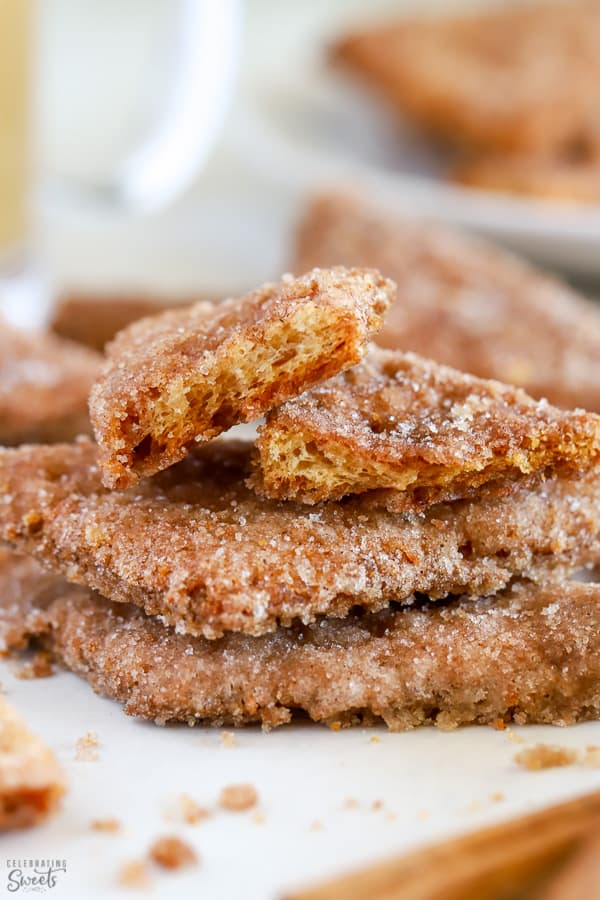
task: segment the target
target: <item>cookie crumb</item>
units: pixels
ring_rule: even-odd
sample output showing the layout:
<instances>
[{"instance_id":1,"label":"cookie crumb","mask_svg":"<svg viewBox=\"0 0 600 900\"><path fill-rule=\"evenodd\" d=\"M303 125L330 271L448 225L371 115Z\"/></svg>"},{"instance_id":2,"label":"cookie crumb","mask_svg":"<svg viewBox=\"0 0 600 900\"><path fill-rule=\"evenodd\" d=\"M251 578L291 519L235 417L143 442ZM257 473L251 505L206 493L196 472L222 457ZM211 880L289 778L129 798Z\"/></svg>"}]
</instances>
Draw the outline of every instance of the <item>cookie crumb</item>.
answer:
<instances>
[{"instance_id":1,"label":"cookie crumb","mask_svg":"<svg viewBox=\"0 0 600 900\"><path fill-rule=\"evenodd\" d=\"M211 816L211 812L206 808L201 806L189 795L184 793L179 798L179 810L181 818L186 824L197 824L201 821Z\"/></svg>"},{"instance_id":2,"label":"cookie crumb","mask_svg":"<svg viewBox=\"0 0 600 900\"><path fill-rule=\"evenodd\" d=\"M495 802L502 802L505 798L504 794L500 791L495 791L497 792L493 792L490 796L490 801Z\"/></svg>"},{"instance_id":3,"label":"cookie crumb","mask_svg":"<svg viewBox=\"0 0 600 900\"><path fill-rule=\"evenodd\" d=\"M176 870L198 864L198 858L196 853L191 846L176 836L164 836L155 840L149 850L149 858L158 865L169 870Z\"/></svg>"},{"instance_id":4,"label":"cookie crumb","mask_svg":"<svg viewBox=\"0 0 600 900\"><path fill-rule=\"evenodd\" d=\"M576 751L569 748L562 747L555 745L538 744L534 746L524 749L514 756L514 761L519 765L531 771L535 771L549 768L567 766L576 763L578 756Z\"/></svg>"},{"instance_id":5,"label":"cookie crumb","mask_svg":"<svg viewBox=\"0 0 600 900\"><path fill-rule=\"evenodd\" d=\"M32 660L24 664L14 672L15 677L21 680L26 680L49 677L54 675L54 671L51 654L43 651L39 651L34 655Z\"/></svg>"},{"instance_id":6,"label":"cookie crumb","mask_svg":"<svg viewBox=\"0 0 600 900\"><path fill-rule=\"evenodd\" d=\"M383 803L381 800L377 800L372 803L371 808L374 811L378 811L382 809L383 807Z\"/></svg>"},{"instance_id":7,"label":"cookie crumb","mask_svg":"<svg viewBox=\"0 0 600 900\"><path fill-rule=\"evenodd\" d=\"M344 808L347 809L356 809L359 805L357 800L354 798L350 797L349 796L344 803Z\"/></svg>"},{"instance_id":8,"label":"cookie crumb","mask_svg":"<svg viewBox=\"0 0 600 900\"><path fill-rule=\"evenodd\" d=\"M234 733L230 731L223 731L221 737L223 747L232 748L237 746L236 738Z\"/></svg>"},{"instance_id":9,"label":"cookie crumb","mask_svg":"<svg viewBox=\"0 0 600 900\"><path fill-rule=\"evenodd\" d=\"M504 720L505 719L498 718L492 725L493 730L502 731L506 730L506 724Z\"/></svg>"},{"instance_id":10,"label":"cookie crumb","mask_svg":"<svg viewBox=\"0 0 600 900\"><path fill-rule=\"evenodd\" d=\"M323 829L323 825L321 821L322 820L314 820L311 824L309 828L310 832L317 832L322 830Z\"/></svg>"},{"instance_id":11,"label":"cookie crumb","mask_svg":"<svg viewBox=\"0 0 600 900\"><path fill-rule=\"evenodd\" d=\"M378 736L374 735L370 737L370 743L377 744L381 742L381 740Z\"/></svg>"},{"instance_id":12,"label":"cookie crumb","mask_svg":"<svg viewBox=\"0 0 600 900\"><path fill-rule=\"evenodd\" d=\"M255 806L258 801L258 796L257 792L253 786L248 784L242 784L240 785L230 785L223 788L219 798L219 803L220 807L228 811L237 812L245 811Z\"/></svg>"},{"instance_id":13,"label":"cookie crumb","mask_svg":"<svg viewBox=\"0 0 600 900\"><path fill-rule=\"evenodd\" d=\"M335 732L339 732L340 731L342 727L342 723L339 721L335 721L329 724L330 730L331 730Z\"/></svg>"},{"instance_id":14,"label":"cookie crumb","mask_svg":"<svg viewBox=\"0 0 600 900\"><path fill-rule=\"evenodd\" d=\"M146 890L151 886L151 882L146 863L139 860L133 860L123 865L119 872L118 881L121 886L131 889L140 890Z\"/></svg>"},{"instance_id":15,"label":"cookie crumb","mask_svg":"<svg viewBox=\"0 0 600 900\"><path fill-rule=\"evenodd\" d=\"M582 757L583 765L594 768L600 768L600 747L592 745L586 747Z\"/></svg>"},{"instance_id":16,"label":"cookie crumb","mask_svg":"<svg viewBox=\"0 0 600 900\"><path fill-rule=\"evenodd\" d=\"M256 813L252 818L252 822L257 825L261 825L265 823L265 817L261 814Z\"/></svg>"},{"instance_id":17,"label":"cookie crumb","mask_svg":"<svg viewBox=\"0 0 600 900\"><path fill-rule=\"evenodd\" d=\"M99 743L98 736L93 732L89 731L77 740L76 745L75 759L78 761L97 761L99 754Z\"/></svg>"},{"instance_id":18,"label":"cookie crumb","mask_svg":"<svg viewBox=\"0 0 600 900\"><path fill-rule=\"evenodd\" d=\"M482 804L478 801L471 801L466 808L466 813L476 813L481 812L482 808Z\"/></svg>"},{"instance_id":19,"label":"cookie crumb","mask_svg":"<svg viewBox=\"0 0 600 900\"><path fill-rule=\"evenodd\" d=\"M114 833L120 830L121 824L119 820L115 818L108 818L106 819L96 819L91 821L90 828L94 831L108 833Z\"/></svg>"},{"instance_id":20,"label":"cookie crumb","mask_svg":"<svg viewBox=\"0 0 600 900\"><path fill-rule=\"evenodd\" d=\"M525 739L508 726L506 726L504 730L508 739L512 742L516 744L521 744L525 743Z\"/></svg>"}]
</instances>

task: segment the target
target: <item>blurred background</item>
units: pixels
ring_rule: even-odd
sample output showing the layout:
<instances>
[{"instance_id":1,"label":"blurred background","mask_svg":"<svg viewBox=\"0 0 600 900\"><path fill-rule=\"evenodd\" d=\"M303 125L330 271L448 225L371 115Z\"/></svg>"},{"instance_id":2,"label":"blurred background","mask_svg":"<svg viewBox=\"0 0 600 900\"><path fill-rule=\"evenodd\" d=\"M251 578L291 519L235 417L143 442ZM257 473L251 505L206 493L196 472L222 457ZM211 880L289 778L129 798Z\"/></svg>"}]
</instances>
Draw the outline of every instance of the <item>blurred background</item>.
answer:
<instances>
[{"instance_id":1,"label":"blurred background","mask_svg":"<svg viewBox=\"0 0 600 900\"><path fill-rule=\"evenodd\" d=\"M3 303L12 316L30 317L31 306L43 312L55 294L63 290L221 295L242 290L281 273L289 257L290 232L304 198L321 187L362 185L386 205L406 214L440 219L480 231L536 259L594 285L600 278L600 207L579 201L555 203L461 186L446 180L444 152L394 115L379 97L330 63L327 49L339 35L362 24L416 11L436 14L467 5L434 0L157 0L106 0L82 4L74 0L0 0L0 265ZM468 6L491 7L481 0Z\"/></svg>"}]
</instances>

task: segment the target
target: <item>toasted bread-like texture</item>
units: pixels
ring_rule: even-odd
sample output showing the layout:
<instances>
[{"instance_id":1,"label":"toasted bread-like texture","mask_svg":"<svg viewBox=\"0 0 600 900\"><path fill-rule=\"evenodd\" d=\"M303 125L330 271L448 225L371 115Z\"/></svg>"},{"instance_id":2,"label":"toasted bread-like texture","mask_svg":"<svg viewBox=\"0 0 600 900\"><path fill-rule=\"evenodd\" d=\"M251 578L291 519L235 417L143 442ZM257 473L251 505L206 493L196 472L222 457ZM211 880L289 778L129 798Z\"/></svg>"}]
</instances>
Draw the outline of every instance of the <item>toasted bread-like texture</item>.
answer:
<instances>
[{"instance_id":1,"label":"toasted bread-like texture","mask_svg":"<svg viewBox=\"0 0 600 900\"><path fill-rule=\"evenodd\" d=\"M600 140L595 152L576 159L548 157L537 154L520 154L516 155L494 154L481 156L463 162L454 173L455 180L466 185L483 189L531 196L546 200L576 203L600 203Z\"/></svg>"},{"instance_id":2,"label":"toasted bread-like texture","mask_svg":"<svg viewBox=\"0 0 600 900\"><path fill-rule=\"evenodd\" d=\"M92 384L101 369L102 358L91 351L50 334L28 332L12 327L0 317L0 444L13 445L25 442L43 442L68 441L78 435L90 433L87 399Z\"/></svg>"},{"instance_id":3,"label":"toasted bread-like texture","mask_svg":"<svg viewBox=\"0 0 600 900\"><path fill-rule=\"evenodd\" d=\"M360 497L316 507L260 499L243 484L249 470L251 446L216 440L179 464L121 494L102 488L96 446L82 439L77 444L0 450L0 539L36 557L50 570L97 590L109 599L133 602L182 631L214 638L231 629L259 635L298 619L309 623L319 615L344 616L355 604L375 611L418 590L438 599L452 593L487 594L505 586L516 576L525 574L534 580L600 561L600 480L596 475L541 481L532 477L510 492L481 488L476 499L431 507L424 513L393 514Z\"/></svg>"},{"instance_id":4,"label":"toasted bread-like texture","mask_svg":"<svg viewBox=\"0 0 600 900\"><path fill-rule=\"evenodd\" d=\"M0 831L33 826L44 820L56 807L64 791L64 778L55 757L42 740L33 734L8 703L0 695ZM12 609L15 613L19 603L28 603L26 590L33 579L29 576L24 583L19 575L16 579L10 569L10 555L0 550L0 604L5 600L4 587L9 583L17 588L17 595L10 601L18 605Z\"/></svg>"},{"instance_id":5,"label":"toasted bread-like texture","mask_svg":"<svg viewBox=\"0 0 600 900\"><path fill-rule=\"evenodd\" d=\"M108 348L110 361L90 396L90 412L101 454L104 484L121 489L180 460L194 444L208 440L236 424L257 418L272 407L361 360L370 336L379 329L396 287L373 270L339 269L315 270L300 278L287 277L281 283L267 285L238 300L226 301L217 307L203 303L136 322L120 334Z\"/></svg>"},{"instance_id":6,"label":"toasted bread-like texture","mask_svg":"<svg viewBox=\"0 0 600 900\"><path fill-rule=\"evenodd\" d=\"M406 607L393 606L376 614L351 613L348 617L283 628L260 638L232 633L217 641L180 635L130 605L111 603L90 591L41 574L32 559L14 560L0 569L0 639L5 647L23 647L30 638L37 638L69 668L83 676L96 691L124 703L126 713L163 722L168 720L199 721L219 725L261 721L266 728L289 722L295 710L304 710L316 721L348 725L384 720L392 731L434 724L447 729L463 724L505 721L568 724L600 715L600 586L567 582L536 586L523 582L490 599L453 600L445 604L422 603Z\"/></svg>"},{"instance_id":7,"label":"toasted bread-like texture","mask_svg":"<svg viewBox=\"0 0 600 900\"><path fill-rule=\"evenodd\" d=\"M552 404L568 408L580 406L600 413L600 309L566 286L507 253L473 237L438 226L394 218L352 196L335 194L320 196L310 205L299 227L293 270L298 272L317 265L360 265L376 267L397 282L398 291L381 332L374 338L378 344L391 349L410 350L465 372L521 386L536 398L546 397Z\"/></svg>"},{"instance_id":8,"label":"toasted bread-like texture","mask_svg":"<svg viewBox=\"0 0 600 900\"><path fill-rule=\"evenodd\" d=\"M360 364L271 411L259 431L257 462L251 484L264 496L314 503L379 489L395 509L399 502L422 502L433 488L435 500L460 498L489 480L518 478L541 470L548 476L562 469L586 470L600 461L600 416L580 410L564 411L528 397L522 390L493 381L483 380L409 353L373 348Z\"/></svg>"},{"instance_id":9,"label":"toasted bread-like texture","mask_svg":"<svg viewBox=\"0 0 600 900\"><path fill-rule=\"evenodd\" d=\"M558 3L514 4L484 11L388 22L345 36L334 48L335 57L375 87L393 106L420 126L460 146L506 151L521 150L553 151L578 147L600 135L596 87L600 74L600 8L594 0L564 0Z\"/></svg>"}]
</instances>

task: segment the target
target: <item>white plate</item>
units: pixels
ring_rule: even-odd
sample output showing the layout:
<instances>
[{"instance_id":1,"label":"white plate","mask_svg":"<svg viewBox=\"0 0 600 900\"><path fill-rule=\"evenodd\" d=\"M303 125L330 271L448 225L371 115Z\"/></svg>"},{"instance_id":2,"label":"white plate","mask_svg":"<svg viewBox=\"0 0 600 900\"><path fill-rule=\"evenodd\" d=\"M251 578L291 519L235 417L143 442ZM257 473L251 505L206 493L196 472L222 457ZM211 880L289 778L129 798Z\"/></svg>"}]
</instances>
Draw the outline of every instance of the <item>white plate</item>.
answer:
<instances>
[{"instance_id":1,"label":"white plate","mask_svg":"<svg viewBox=\"0 0 600 900\"><path fill-rule=\"evenodd\" d=\"M445 162L431 144L400 123L370 93L328 68L306 65L304 69L288 72L285 78L266 79L248 98L245 117L240 120L240 138L255 166L273 178L279 176L282 186L294 181L299 190L336 185L363 187L388 206L404 213L435 219L478 230L539 261L585 277L600 276L600 207L542 202L455 186L444 179Z\"/></svg>"}]
</instances>

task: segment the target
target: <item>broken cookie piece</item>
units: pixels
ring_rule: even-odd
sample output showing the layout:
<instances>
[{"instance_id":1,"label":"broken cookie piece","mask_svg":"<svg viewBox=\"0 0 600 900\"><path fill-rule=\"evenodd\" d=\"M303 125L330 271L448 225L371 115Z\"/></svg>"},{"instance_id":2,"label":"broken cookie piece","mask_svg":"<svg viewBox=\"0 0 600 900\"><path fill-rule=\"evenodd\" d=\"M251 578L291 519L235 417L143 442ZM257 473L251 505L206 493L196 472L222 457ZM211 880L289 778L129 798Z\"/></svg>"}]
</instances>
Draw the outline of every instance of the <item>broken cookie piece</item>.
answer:
<instances>
[{"instance_id":1,"label":"broken cookie piece","mask_svg":"<svg viewBox=\"0 0 600 900\"><path fill-rule=\"evenodd\" d=\"M286 277L281 283L267 285L237 300L228 300L216 307L203 303L139 321L120 333L108 349L109 362L90 396L90 412L98 444L104 484L121 489L182 459L194 444L208 440L236 424L258 418L269 409L361 360L369 338L379 329L396 287L373 270L315 270L300 278Z\"/></svg>"},{"instance_id":2,"label":"broken cookie piece","mask_svg":"<svg viewBox=\"0 0 600 900\"><path fill-rule=\"evenodd\" d=\"M450 594L487 594L502 588L518 575L537 580L600 562L600 481L596 471L544 480L541 476L526 476L509 490L486 484L469 500L435 504L422 512L392 513L372 502L369 495L314 506L262 499L243 483L249 472L252 446L222 439L210 443L175 466L121 493L102 487L96 446L83 438L77 444L0 449L0 538L24 553L31 553L52 571L94 589L113 600L133 602L183 632L216 638L229 629L259 635L298 619L308 623L320 615L345 616L354 605L375 610L420 591L438 599Z\"/></svg>"},{"instance_id":3,"label":"broken cookie piece","mask_svg":"<svg viewBox=\"0 0 600 900\"><path fill-rule=\"evenodd\" d=\"M65 789L63 775L53 754L40 738L33 734L8 703L0 695L0 830L31 827L42 821L56 808ZM3 565L0 571L0 602L5 603L4 588L7 576ZM13 597L13 602L18 603L26 598L18 595ZM5 555L3 550L3 562L7 564Z\"/></svg>"},{"instance_id":4,"label":"broken cookie piece","mask_svg":"<svg viewBox=\"0 0 600 900\"><path fill-rule=\"evenodd\" d=\"M314 503L377 490L385 492L382 499L390 508L464 497L488 481L518 478L539 471L547 476L562 469L586 470L600 461L600 417L582 410L564 411L534 400L519 389L470 376L415 355L373 348L360 364L271 411L259 431L257 465L251 483L264 496Z\"/></svg>"},{"instance_id":5,"label":"broken cookie piece","mask_svg":"<svg viewBox=\"0 0 600 900\"><path fill-rule=\"evenodd\" d=\"M12 327L0 317L0 444L11 445L26 443L65 441L90 432L87 399L92 384L100 371L102 360L99 354L51 334L26 331Z\"/></svg>"},{"instance_id":6,"label":"broken cookie piece","mask_svg":"<svg viewBox=\"0 0 600 900\"><path fill-rule=\"evenodd\" d=\"M291 721L295 711L303 710L314 720L339 726L383 721L395 731L433 724L448 730L462 724L509 722L568 724L600 716L600 585L571 582L536 585L523 581L488 599L456 598L440 604L420 599L407 606L394 605L373 615L354 611L343 619L321 619L308 626L299 622L258 638L230 633L215 642L179 634L129 604L113 604L90 591L55 578L51 590L45 574L43 591L35 588L37 565L31 560L16 560L17 569L10 574L10 559L0 568L0 641L20 648L33 638L53 652L65 666L84 677L97 692L123 703L127 713L164 723L169 720L197 721L216 725L258 722L269 728Z\"/></svg>"}]
</instances>

